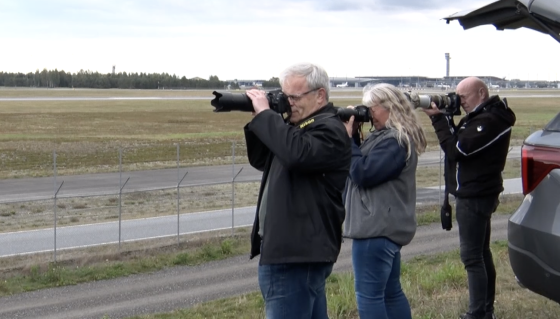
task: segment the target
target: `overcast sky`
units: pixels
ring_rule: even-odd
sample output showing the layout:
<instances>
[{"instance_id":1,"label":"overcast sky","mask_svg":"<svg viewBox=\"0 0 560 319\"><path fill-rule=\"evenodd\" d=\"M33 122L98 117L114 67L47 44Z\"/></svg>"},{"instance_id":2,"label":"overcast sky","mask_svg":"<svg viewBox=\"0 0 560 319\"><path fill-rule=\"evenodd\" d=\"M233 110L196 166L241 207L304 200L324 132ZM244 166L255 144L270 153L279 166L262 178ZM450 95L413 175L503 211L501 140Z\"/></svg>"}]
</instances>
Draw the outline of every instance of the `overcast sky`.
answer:
<instances>
[{"instance_id":1,"label":"overcast sky","mask_svg":"<svg viewBox=\"0 0 560 319\"><path fill-rule=\"evenodd\" d=\"M457 0L188 0L142 0L138 1L112 0L0 0L0 72L33 72L38 69L56 69L74 73L81 69L109 73L115 64L117 72L171 73L179 76L207 78L216 74L221 80L242 79L268 79L277 75L286 67L297 62L312 62L322 65L332 77L377 76L402 76L411 75L443 77L446 71L445 52L451 55L450 76L482 75L537 80L558 80L560 75L560 44L549 36L529 30L496 31L493 25L464 30L456 20L448 24L442 18L458 11L475 8L493 1Z\"/></svg>"}]
</instances>

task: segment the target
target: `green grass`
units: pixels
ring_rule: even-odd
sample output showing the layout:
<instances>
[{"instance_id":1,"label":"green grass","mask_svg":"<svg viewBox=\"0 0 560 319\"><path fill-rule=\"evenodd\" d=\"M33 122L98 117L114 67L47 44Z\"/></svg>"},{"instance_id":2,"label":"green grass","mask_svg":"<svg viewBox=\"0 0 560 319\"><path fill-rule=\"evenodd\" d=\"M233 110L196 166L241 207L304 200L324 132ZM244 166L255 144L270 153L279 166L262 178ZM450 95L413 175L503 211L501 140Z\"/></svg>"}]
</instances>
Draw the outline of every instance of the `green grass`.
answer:
<instances>
[{"instance_id":1,"label":"green grass","mask_svg":"<svg viewBox=\"0 0 560 319\"><path fill-rule=\"evenodd\" d=\"M410 303L414 319L432 319L455 318L467 309L468 301L466 273L460 260L458 250L437 255L417 257L402 263L401 280L403 289ZM492 248L498 276L497 285L495 312L498 318L518 319L537 318L556 318L560 310L560 306L552 301L521 288L516 283L509 262L506 241L492 243ZM160 319L201 318L264 318L264 303L260 294L256 292L240 296L203 303L188 309L180 309L170 313L130 317L130 319ZM352 273L332 274L327 281L328 314L331 319L358 319Z\"/></svg>"},{"instance_id":2,"label":"green grass","mask_svg":"<svg viewBox=\"0 0 560 319\"><path fill-rule=\"evenodd\" d=\"M156 271L165 268L186 265L196 265L215 260L218 260L249 252L249 242L246 232L239 232L243 234L228 238L214 238L195 245L191 244L191 248L171 246L167 247L159 247L151 251L143 250L135 252L100 254L94 257L87 257L81 260L68 260L58 263L32 264L20 270L12 270L9 275L4 274L0 276L0 296L15 294L23 292L82 283Z\"/></svg>"}]
</instances>

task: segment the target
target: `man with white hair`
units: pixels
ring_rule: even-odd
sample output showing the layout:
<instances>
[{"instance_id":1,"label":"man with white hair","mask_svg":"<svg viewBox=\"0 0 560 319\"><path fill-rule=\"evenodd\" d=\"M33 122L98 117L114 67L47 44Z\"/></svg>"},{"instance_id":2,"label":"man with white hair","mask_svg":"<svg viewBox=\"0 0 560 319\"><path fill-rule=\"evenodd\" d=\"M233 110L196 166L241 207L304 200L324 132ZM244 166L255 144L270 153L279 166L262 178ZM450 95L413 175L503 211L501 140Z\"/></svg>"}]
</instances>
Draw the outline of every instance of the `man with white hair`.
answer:
<instances>
[{"instance_id":1,"label":"man with white hair","mask_svg":"<svg viewBox=\"0 0 560 319\"><path fill-rule=\"evenodd\" d=\"M289 67L279 76L283 94L289 103L291 110L288 123L275 111L271 110L264 91L254 89L247 91L247 96L252 100L254 118L244 128L250 165L263 172L252 236L251 258L261 254L258 272L259 284L265 304L267 318L314 319L328 318L325 290L325 281L330 274L340 252L342 237L342 225L345 215L342 195L351 160L351 144L342 121L336 115L336 110L329 101L329 77L321 67L306 63Z\"/></svg>"}]
</instances>

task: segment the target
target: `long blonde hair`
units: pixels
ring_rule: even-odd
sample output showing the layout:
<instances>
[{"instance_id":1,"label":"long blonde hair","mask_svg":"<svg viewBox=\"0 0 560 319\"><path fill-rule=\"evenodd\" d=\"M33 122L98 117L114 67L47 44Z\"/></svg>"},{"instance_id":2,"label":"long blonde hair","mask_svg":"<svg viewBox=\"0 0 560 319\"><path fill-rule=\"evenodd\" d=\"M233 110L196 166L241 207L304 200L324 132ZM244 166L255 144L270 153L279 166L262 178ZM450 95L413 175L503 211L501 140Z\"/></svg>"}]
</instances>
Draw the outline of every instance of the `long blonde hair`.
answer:
<instances>
[{"instance_id":1,"label":"long blonde hair","mask_svg":"<svg viewBox=\"0 0 560 319\"><path fill-rule=\"evenodd\" d=\"M414 143L416 155L419 155L425 151L427 144L424 130L420 124L417 113L413 109L412 105L403 93L393 85L385 83L378 83L380 84L368 85L363 89L363 96L362 103L369 107L377 104L386 109L390 113L384 126L394 129L398 132L397 139L399 145L406 145L407 149L407 159L411 156L410 138Z\"/></svg>"}]
</instances>

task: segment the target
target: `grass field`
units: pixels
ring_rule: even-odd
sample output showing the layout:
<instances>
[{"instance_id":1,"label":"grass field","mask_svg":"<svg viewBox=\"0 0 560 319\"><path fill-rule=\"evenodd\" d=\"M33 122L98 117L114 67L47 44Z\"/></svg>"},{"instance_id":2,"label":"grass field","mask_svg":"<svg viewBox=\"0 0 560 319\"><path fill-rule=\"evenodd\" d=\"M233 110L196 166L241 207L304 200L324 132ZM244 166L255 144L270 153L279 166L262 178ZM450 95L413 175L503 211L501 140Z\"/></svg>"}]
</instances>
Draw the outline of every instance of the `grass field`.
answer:
<instances>
[{"instance_id":1,"label":"grass field","mask_svg":"<svg viewBox=\"0 0 560 319\"><path fill-rule=\"evenodd\" d=\"M236 144L236 163L247 162L242 128L251 118L250 113L238 112L214 113L210 104L211 90L203 91L62 89L18 89L0 88L0 98L53 97L208 97L200 100L54 100L32 101L0 101L0 178L47 176L53 175L53 151L57 154L58 175L118 171L119 149L123 151L123 171L177 166L176 144L180 145L180 166L228 164L232 161L232 143ZM509 98L510 107L517 113L517 123L513 130L512 145L519 145L529 133L541 128L558 112L557 97L546 98ZM360 103L360 90L332 92L334 105L341 106ZM428 150L438 150L437 141L428 119L422 112L418 111L427 134L429 145ZM542 91L512 91L516 95L538 94ZM560 96L560 91L551 91L545 93Z\"/></svg>"}]
</instances>

